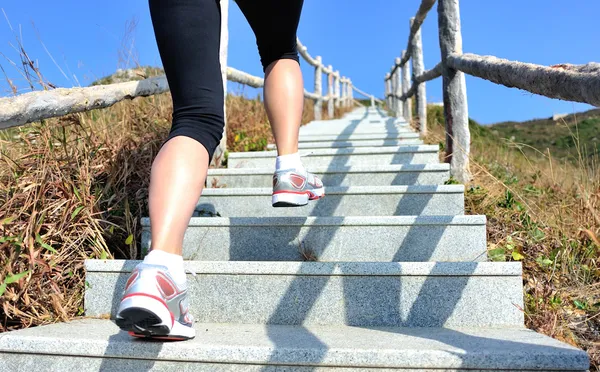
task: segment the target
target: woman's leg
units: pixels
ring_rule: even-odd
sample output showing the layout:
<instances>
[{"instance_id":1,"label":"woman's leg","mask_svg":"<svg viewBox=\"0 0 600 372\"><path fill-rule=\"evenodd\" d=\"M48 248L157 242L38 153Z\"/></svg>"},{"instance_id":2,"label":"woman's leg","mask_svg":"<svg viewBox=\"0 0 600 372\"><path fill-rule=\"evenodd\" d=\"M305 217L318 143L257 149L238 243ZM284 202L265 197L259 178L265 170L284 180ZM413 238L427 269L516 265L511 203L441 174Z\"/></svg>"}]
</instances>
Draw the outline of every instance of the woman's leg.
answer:
<instances>
[{"instance_id":1,"label":"woman's leg","mask_svg":"<svg viewBox=\"0 0 600 372\"><path fill-rule=\"evenodd\" d=\"M286 155L298 153L298 137L303 107L303 81L296 46L296 33L304 0L238 0L237 3L254 31L265 74L264 103L271 125L277 147L278 155Z\"/></svg>"},{"instance_id":2,"label":"woman's leg","mask_svg":"<svg viewBox=\"0 0 600 372\"><path fill-rule=\"evenodd\" d=\"M185 231L202 191L211 157L222 136L224 122L223 109L223 89L219 59L220 31L220 6L218 0L150 0L150 9L157 43L170 88L174 106L172 127L168 137L152 165L149 193L149 204L152 250L159 250L180 255Z\"/></svg>"},{"instance_id":3,"label":"woman's leg","mask_svg":"<svg viewBox=\"0 0 600 372\"><path fill-rule=\"evenodd\" d=\"M296 43L296 34L304 0L237 0L239 5L255 34L259 52L265 73L264 102L276 143L278 154L276 161L273 185L272 205L276 207L303 206L310 200L315 200L325 196L322 182L303 167L298 151L298 139L303 107L303 83Z\"/></svg>"},{"instance_id":4,"label":"woman's leg","mask_svg":"<svg viewBox=\"0 0 600 372\"><path fill-rule=\"evenodd\" d=\"M120 328L137 337L157 337L163 339L181 340L194 338L193 318L190 314L186 278L181 254L184 234L202 190L210 160L223 134L223 89L219 59L220 33L220 4L218 0L148 0L157 43L173 99L173 120L171 130L152 166L149 193L149 205L151 229L151 250L142 263L136 266L128 280L116 317L116 322Z\"/></svg>"}]
</instances>

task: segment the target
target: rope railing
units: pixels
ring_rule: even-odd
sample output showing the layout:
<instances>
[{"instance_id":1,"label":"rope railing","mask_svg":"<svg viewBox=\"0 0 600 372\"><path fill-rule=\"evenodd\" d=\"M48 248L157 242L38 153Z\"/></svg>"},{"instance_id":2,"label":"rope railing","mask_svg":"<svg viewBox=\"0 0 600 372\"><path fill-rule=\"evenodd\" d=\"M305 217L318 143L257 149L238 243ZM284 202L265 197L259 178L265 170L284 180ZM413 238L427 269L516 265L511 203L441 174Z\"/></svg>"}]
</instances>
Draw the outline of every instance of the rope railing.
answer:
<instances>
[{"instance_id":1,"label":"rope railing","mask_svg":"<svg viewBox=\"0 0 600 372\"><path fill-rule=\"evenodd\" d=\"M509 87L517 88L548 97L600 106L600 63L590 63L583 65L562 64L551 66L545 66L503 59L493 56L483 56L472 54L463 54L459 6L459 0L438 0L438 22L441 62L429 70L424 71L421 32L421 25L437 0L422 0L416 16L410 19L410 25L408 45L385 76L385 96L388 107L396 116L402 117L418 126L422 135L427 134L426 99L425 82L443 76L443 94L446 137L446 161L451 163L451 173L459 182L468 182L472 177L469 169L470 135L468 124L468 106L464 73ZM417 108L415 121L412 119L411 97L415 98Z\"/></svg>"}]
</instances>

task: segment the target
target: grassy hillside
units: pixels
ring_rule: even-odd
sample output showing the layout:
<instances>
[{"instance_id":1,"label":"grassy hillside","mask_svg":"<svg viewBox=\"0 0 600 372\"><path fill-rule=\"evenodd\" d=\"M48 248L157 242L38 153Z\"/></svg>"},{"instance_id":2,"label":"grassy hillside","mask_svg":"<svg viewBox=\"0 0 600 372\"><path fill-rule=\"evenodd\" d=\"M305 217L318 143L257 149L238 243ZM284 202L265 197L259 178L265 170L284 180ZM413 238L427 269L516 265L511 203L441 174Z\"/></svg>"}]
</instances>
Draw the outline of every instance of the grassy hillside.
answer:
<instances>
[{"instance_id":1,"label":"grassy hillside","mask_svg":"<svg viewBox=\"0 0 600 372\"><path fill-rule=\"evenodd\" d=\"M600 108L582 113L574 114L555 121L551 118L530 120L525 122L504 122L490 126L494 133L505 139L516 144L523 144L522 149L526 154L531 155L536 152L547 153L548 149L553 157L560 160L567 160L573 163L578 163L580 156L588 161L600 153Z\"/></svg>"},{"instance_id":2,"label":"grassy hillside","mask_svg":"<svg viewBox=\"0 0 600 372\"><path fill-rule=\"evenodd\" d=\"M561 147L552 143L562 144L571 140L561 126L545 127L540 119L526 124L506 123L496 126L481 126L471 120L471 170L474 179L466 185L465 203L468 214L482 214L488 217L487 237L489 258L494 261L519 261L523 262L525 313L526 326L587 350L592 361L592 370L597 371L600 366L600 181L598 154L579 161L572 155L579 151L576 146ZM444 147L445 133L443 126L444 121L441 107L430 107L428 121L430 132L427 143L438 143ZM595 121L597 112L591 112L576 118L566 118L569 128L586 127ZM515 143L527 141L540 146L538 151ZM557 160L559 150L571 160L561 161ZM506 132L515 137L513 141L506 140ZM587 137L588 143L599 131ZM579 135L581 143L584 137L580 129ZM551 155L543 148L547 145ZM579 142L572 136L573 144Z\"/></svg>"}]
</instances>

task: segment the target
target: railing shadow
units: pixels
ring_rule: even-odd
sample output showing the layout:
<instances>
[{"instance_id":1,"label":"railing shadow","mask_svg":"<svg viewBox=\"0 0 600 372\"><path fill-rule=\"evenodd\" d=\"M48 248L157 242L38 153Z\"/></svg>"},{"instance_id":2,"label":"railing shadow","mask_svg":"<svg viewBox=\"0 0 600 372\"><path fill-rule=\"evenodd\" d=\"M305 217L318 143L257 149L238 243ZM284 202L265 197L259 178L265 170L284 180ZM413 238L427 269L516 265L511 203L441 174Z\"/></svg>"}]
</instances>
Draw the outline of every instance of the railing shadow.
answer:
<instances>
[{"instance_id":1,"label":"railing shadow","mask_svg":"<svg viewBox=\"0 0 600 372\"><path fill-rule=\"evenodd\" d=\"M397 324L402 317L396 305L400 302L401 291L399 280L390 280L391 277L374 280L370 280L371 287L366 289L364 281L357 280L352 276L342 276L343 296L346 309L346 324L351 325L357 324L390 325ZM295 306L295 324L301 325L321 295L331 278L325 275L314 280L310 280L311 286L305 290L310 294L310 298L302 298L302 305L297 305L299 289L307 282L302 278L295 278L281 299L278 306L269 318L267 331L276 348L285 347L285 342L273 335L269 328L269 324L280 324L288 320L289 306ZM337 203L318 204L313 213L321 217L328 216L333 216L337 207ZM304 337L313 337L313 343L320 345L320 354L316 357L322 361L327 352L327 345L322 342L307 329L303 327ZM384 293L396 293L397 297L391 298L380 295L378 303L371 302L373 293L385 289ZM327 246L333 238L334 232L329 238L321 236L323 247ZM387 120L386 129L390 132L396 132L393 122ZM348 135L349 130L355 131L356 126L352 125L342 132L340 136ZM340 165L330 165L327 170L332 170ZM274 354L270 362L277 362ZM401 211L402 206L400 204L395 212ZM313 358L311 362L317 364L318 361ZM376 247L365 247L365 249L376 249ZM380 317L373 317L373 314L379 314ZM425 209L426 202L420 208ZM370 300L363 299L366 295ZM366 118L369 111L365 111ZM306 235L310 237L311 231ZM379 111L379 116L383 117Z\"/></svg>"},{"instance_id":2,"label":"railing shadow","mask_svg":"<svg viewBox=\"0 0 600 372\"><path fill-rule=\"evenodd\" d=\"M287 313L286 309L291 303L294 307L297 287L305 281L295 278L281 299L276 309L270 317L268 324L278 324L283 316ZM310 298L303 299L303 306L298 313L303 319L298 319L296 324L300 325L319 297L330 279L329 276L323 276L313 282L311 287L308 292L312 295ZM316 336L306 328L302 327L303 337L312 341L315 345L319 345L319 352L315 359L322 360L325 355L327 348L325 344ZM370 110L366 109L361 119L351 121L350 125L339 134L337 138L342 138L353 133L358 125L367 118ZM281 340L278 333L274 333L272 328L267 325L267 335L274 344L276 349L285 347L286 342ZM320 217L331 216L337 207L334 202L325 207L320 209L319 213ZM329 237L319 236L322 246L327 246L335 234L335 230ZM344 169L348 169L350 165L342 166L343 165L330 164L327 169L329 171L340 168ZM313 229L309 229L306 235L306 240L312 240L311 235L319 234ZM276 362L277 356L275 352L270 358L269 362ZM269 371L268 367L263 370Z\"/></svg>"}]
</instances>

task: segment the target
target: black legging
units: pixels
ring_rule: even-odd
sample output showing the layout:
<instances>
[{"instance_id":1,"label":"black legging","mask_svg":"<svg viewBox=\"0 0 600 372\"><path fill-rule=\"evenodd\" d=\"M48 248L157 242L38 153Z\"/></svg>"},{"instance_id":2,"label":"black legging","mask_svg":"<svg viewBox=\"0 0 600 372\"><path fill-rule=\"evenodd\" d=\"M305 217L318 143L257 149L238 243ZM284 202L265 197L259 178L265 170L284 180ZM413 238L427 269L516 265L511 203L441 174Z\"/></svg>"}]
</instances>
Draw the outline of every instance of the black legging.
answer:
<instances>
[{"instance_id":1,"label":"black legging","mask_svg":"<svg viewBox=\"0 0 600 372\"><path fill-rule=\"evenodd\" d=\"M224 120L223 105L224 93L219 58L220 34L220 0L149 0L151 18L159 51L170 89L173 101L173 119L169 136L163 143L178 135L188 136L200 142L208 150L210 160L223 135ZM292 59L299 61L296 46L296 33L304 0L236 0L238 5L249 23L255 35L264 71L273 62L280 59Z\"/></svg>"}]
</instances>

